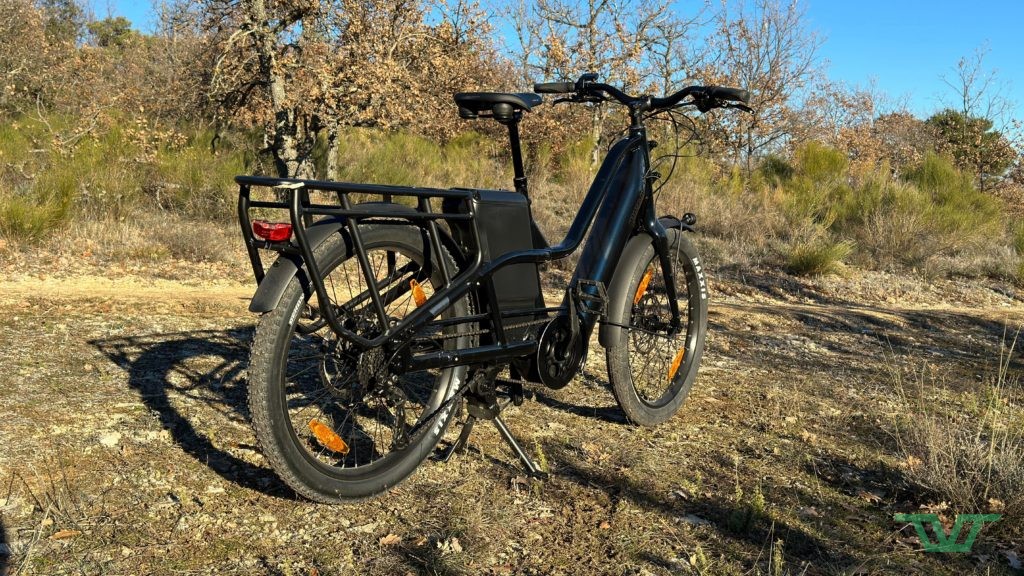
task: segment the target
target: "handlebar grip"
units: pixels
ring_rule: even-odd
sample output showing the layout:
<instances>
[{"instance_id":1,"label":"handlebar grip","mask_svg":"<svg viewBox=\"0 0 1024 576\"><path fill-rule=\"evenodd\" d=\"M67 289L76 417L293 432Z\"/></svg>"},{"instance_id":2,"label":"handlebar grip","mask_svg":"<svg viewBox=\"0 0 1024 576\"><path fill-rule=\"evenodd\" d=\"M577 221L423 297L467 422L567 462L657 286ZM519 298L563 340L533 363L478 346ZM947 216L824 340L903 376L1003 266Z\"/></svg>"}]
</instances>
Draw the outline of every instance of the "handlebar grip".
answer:
<instances>
[{"instance_id":1,"label":"handlebar grip","mask_svg":"<svg viewBox=\"0 0 1024 576\"><path fill-rule=\"evenodd\" d=\"M743 89L717 86L709 86L705 88L705 94L711 98L729 101L733 101L748 104L750 95L748 91Z\"/></svg>"},{"instance_id":2,"label":"handlebar grip","mask_svg":"<svg viewBox=\"0 0 1024 576\"><path fill-rule=\"evenodd\" d=\"M569 82L560 82L538 83L534 84L534 92L537 93L562 94L575 92L576 86L575 82L567 81Z\"/></svg>"}]
</instances>

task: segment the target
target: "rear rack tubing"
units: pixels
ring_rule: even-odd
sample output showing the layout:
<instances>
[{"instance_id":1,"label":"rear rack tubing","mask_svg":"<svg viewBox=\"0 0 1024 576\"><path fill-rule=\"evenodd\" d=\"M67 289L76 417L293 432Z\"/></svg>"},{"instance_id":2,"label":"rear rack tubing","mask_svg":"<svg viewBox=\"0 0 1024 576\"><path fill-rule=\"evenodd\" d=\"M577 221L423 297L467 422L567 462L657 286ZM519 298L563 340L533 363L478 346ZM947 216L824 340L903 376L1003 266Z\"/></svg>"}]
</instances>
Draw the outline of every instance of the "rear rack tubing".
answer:
<instances>
[{"instance_id":1,"label":"rear rack tubing","mask_svg":"<svg viewBox=\"0 0 1024 576\"><path fill-rule=\"evenodd\" d=\"M240 183L238 205L238 217L246 249L255 278L258 286L262 282L265 275L265 270L256 245L255 237L252 230L252 226L249 220L250 199L251 189L249 185Z\"/></svg>"},{"instance_id":2,"label":"rear rack tubing","mask_svg":"<svg viewBox=\"0 0 1024 576\"><path fill-rule=\"evenodd\" d=\"M438 315L467 294L474 286L473 278L477 278L482 262L482 257L478 250L473 265L453 279L449 278L450 274L440 257L445 286L431 297L439 300L431 306L418 307L395 326L390 326L385 307L378 291L369 287L376 286L375 278L367 257L358 224L358 216L349 215L344 217L346 228L351 237L361 269L367 284L375 311L383 329L382 334L372 339L362 337L341 325L321 278L321 272L313 254L304 225L302 196L293 189L289 209L290 217L302 257L306 264L309 279L321 304L320 312L333 331L365 348L371 348L381 345L397 333L407 330ZM432 250L438 255L442 254L439 233L436 223L433 219L428 219L428 228ZM351 211L351 204L347 194L341 194L343 210ZM472 229L475 242L479 243L479 233L474 225ZM475 211L470 202L470 217L475 221ZM424 198L420 202L427 202L426 209L429 210L429 200Z\"/></svg>"}]
</instances>

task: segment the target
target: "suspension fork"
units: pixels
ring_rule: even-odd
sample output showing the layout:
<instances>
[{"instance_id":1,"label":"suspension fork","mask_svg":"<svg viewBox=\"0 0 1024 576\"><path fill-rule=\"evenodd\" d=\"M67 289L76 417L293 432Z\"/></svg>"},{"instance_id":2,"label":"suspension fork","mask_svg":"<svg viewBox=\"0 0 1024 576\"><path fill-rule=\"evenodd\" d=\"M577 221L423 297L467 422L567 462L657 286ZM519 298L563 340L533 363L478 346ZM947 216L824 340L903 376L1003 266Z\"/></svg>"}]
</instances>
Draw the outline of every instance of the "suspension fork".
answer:
<instances>
[{"instance_id":1,"label":"suspension fork","mask_svg":"<svg viewBox=\"0 0 1024 576\"><path fill-rule=\"evenodd\" d=\"M641 211L643 216L642 227L651 238L663 272L664 280L671 313L671 334L675 334L681 327L681 319L677 295L677 290L671 256L671 247L667 229L656 216L653 198L650 189L650 182L647 181L648 191L644 206Z\"/></svg>"}]
</instances>

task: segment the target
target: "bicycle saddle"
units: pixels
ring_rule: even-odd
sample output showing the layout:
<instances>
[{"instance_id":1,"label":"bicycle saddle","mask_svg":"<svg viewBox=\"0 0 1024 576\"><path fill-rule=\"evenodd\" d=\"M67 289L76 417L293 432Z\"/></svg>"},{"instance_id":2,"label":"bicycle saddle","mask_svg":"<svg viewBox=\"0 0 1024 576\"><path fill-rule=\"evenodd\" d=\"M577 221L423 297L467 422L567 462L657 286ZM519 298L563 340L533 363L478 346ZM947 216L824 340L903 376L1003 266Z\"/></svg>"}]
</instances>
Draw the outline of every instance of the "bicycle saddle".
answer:
<instances>
[{"instance_id":1,"label":"bicycle saddle","mask_svg":"<svg viewBox=\"0 0 1024 576\"><path fill-rule=\"evenodd\" d=\"M533 107L542 103L542 98L539 94L527 93L502 93L480 92L455 93L454 99L459 109L459 116L464 119L474 119L480 117L481 113L490 111L497 121L510 120L515 112L520 110L531 111Z\"/></svg>"}]
</instances>

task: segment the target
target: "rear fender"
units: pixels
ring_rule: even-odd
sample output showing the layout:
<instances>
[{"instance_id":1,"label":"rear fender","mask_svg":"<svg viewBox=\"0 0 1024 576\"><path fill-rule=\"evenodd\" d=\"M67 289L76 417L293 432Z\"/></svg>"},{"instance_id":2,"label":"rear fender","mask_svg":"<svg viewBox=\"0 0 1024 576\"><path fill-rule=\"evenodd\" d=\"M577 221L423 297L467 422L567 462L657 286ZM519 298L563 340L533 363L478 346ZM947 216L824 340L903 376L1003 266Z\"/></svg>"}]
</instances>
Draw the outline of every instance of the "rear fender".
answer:
<instances>
[{"instance_id":1,"label":"rear fender","mask_svg":"<svg viewBox=\"0 0 1024 576\"><path fill-rule=\"evenodd\" d=\"M309 296L313 291L301 254L281 254L267 270L263 280L259 285L249 305L249 312L260 313L269 312L276 308L288 285L293 277L297 277L305 294ZM351 252L352 246L343 218L328 217L320 220L307 228L307 236L315 253L318 247L334 234L341 234ZM411 220L402 218L402 214L417 213L414 209L403 205L390 203L366 203L359 206L371 205L374 210L386 210L394 213L397 219L413 224ZM460 269L465 265L465 259L450 236L439 227L442 243L456 261ZM375 218L360 225L371 224L382 219Z\"/></svg>"}]
</instances>

